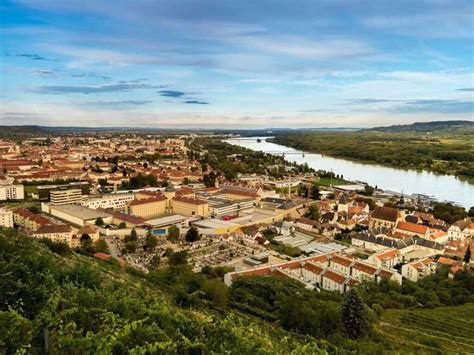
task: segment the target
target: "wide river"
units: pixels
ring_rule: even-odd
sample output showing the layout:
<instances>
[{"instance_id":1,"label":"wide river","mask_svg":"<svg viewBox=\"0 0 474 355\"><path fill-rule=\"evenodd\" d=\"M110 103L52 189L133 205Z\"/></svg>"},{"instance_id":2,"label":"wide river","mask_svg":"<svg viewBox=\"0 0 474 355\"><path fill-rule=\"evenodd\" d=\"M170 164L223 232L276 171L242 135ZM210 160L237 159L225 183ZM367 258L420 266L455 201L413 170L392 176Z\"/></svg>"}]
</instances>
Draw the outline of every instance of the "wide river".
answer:
<instances>
[{"instance_id":1,"label":"wide river","mask_svg":"<svg viewBox=\"0 0 474 355\"><path fill-rule=\"evenodd\" d=\"M283 152L291 153L284 156L288 161L292 161L302 164L306 163L314 169L331 170L336 174L342 174L345 179L363 181L373 186L377 185L381 189L410 194L416 193L431 196L440 201L452 201L463 206L468 209L474 205L474 185L450 175L438 175L431 172L399 169L373 164L368 164L306 152L300 151L295 149L265 141L267 137L253 137L251 138L237 138L227 139L226 142L253 150L276 154ZM260 138L261 142L256 141Z\"/></svg>"}]
</instances>

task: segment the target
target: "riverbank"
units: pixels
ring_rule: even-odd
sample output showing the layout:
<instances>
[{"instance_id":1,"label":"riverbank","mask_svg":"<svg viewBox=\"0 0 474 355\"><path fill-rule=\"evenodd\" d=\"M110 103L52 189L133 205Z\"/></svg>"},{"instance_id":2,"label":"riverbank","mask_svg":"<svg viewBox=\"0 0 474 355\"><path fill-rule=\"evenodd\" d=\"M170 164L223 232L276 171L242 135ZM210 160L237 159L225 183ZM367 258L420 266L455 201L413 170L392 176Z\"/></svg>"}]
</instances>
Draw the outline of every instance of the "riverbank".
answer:
<instances>
[{"instance_id":1,"label":"riverbank","mask_svg":"<svg viewBox=\"0 0 474 355\"><path fill-rule=\"evenodd\" d=\"M457 176L467 179L469 183L474 183L474 141L471 136L458 133L447 133L435 135L429 135L422 133L405 133L355 132L305 132L277 135L268 140L271 142L307 152L315 153L367 163L379 164L384 166L401 169L414 169L420 171L429 171L434 173Z\"/></svg>"},{"instance_id":2,"label":"riverbank","mask_svg":"<svg viewBox=\"0 0 474 355\"><path fill-rule=\"evenodd\" d=\"M382 189L406 194L421 194L432 197L441 202L449 201L469 209L474 203L474 185L453 176L436 174L432 172L402 169L394 168L376 164L371 164L313 153L309 153L289 147L265 141L268 137L254 137L250 139L227 139L226 142L256 151L260 151L277 155L285 154L285 159L300 164L306 164L313 169L330 171L343 176L345 180L358 181L363 181L373 186L377 186ZM256 141L260 138L261 142Z\"/></svg>"}]
</instances>

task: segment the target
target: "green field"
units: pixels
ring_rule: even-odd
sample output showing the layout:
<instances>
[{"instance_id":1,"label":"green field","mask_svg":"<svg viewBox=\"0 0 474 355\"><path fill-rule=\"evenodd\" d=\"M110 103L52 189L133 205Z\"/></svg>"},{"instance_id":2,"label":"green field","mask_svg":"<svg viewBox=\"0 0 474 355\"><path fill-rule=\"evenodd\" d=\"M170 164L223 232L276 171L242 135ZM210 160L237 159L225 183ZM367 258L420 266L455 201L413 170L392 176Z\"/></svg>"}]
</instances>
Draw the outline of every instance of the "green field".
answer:
<instances>
[{"instance_id":1,"label":"green field","mask_svg":"<svg viewBox=\"0 0 474 355\"><path fill-rule=\"evenodd\" d=\"M428 352L457 353L474 353L474 338L473 334L474 326L474 304L470 303L462 306L450 307L444 307L433 309L395 310L388 310L383 313L379 328L380 332L395 342L402 344L415 346Z\"/></svg>"},{"instance_id":2,"label":"green field","mask_svg":"<svg viewBox=\"0 0 474 355\"><path fill-rule=\"evenodd\" d=\"M324 186L330 186L332 182L333 187L334 186L341 185L350 184L350 182L342 179L336 178L330 179L332 178L320 178L318 182L319 185Z\"/></svg>"}]
</instances>

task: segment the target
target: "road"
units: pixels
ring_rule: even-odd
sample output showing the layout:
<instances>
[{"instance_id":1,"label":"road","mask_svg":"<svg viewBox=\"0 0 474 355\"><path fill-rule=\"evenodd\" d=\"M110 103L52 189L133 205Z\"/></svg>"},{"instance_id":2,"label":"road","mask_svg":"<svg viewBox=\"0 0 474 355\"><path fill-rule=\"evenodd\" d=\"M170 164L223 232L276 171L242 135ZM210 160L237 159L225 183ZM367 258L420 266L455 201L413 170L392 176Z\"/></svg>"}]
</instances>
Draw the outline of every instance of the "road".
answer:
<instances>
[{"instance_id":1,"label":"road","mask_svg":"<svg viewBox=\"0 0 474 355\"><path fill-rule=\"evenodd\" d=\"M111 236L106 236L108 237L102 237L107 243L108 247L110 251L110 255L118 259L121 258L121 248L119 243L115 238Z\"/></svg>"}]
</instances>

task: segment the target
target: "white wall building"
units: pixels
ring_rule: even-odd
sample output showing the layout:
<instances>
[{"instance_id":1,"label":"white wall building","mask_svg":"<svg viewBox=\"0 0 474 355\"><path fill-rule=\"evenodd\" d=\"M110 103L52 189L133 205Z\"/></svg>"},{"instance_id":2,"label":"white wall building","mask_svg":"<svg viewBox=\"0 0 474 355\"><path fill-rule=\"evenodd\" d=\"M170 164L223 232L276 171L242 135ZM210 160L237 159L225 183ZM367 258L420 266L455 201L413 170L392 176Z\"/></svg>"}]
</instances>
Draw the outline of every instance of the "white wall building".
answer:
<instances>
[{"instance_id":1,"label":"white wall building","mask_svg":"<svg viewBox=\"0 0 474 355\"><path fill-rule=\"evenodd\" d=\"M2 208L0 208L0 227L11 228L13 228L14 223L13 218L13 212L11 211L6 210Z\"/></svg>"},{"instance_id":2,"label":"white wall building","mask_svg":"<svg viewBox=\"0 0 474 355\"><path fill-rule=\"evenodd\" d=\"M102 208L106 209L108 208L119 209L123 209L128 206L129 203L135 199L134 194L128 193L124 193L122 194L115 194L105 195L98 197L90 197L82 201L81 205L85 207L93 209Z\"/></svg>"},{"instance_id":3,"label":"white wall building","mask_svg":"<svg viewBox=\"0 0 474 355\"><path fill-rule=\"evenodd\" d=\"M24 199L24 186L22 185L0 185L0 200L20 200Z\"/></svg>"},{"instance_id":4,"label":"white wall building","mask_svg":"<svg viewBox=\"0 0 474 355\"><path fill-rule=\"evenodd\" d=\"M52 205L78 204L81 203L82 197L82 193L81 189L61 189L57 190L50 190L50 200Z\"/></svg>"}]
</instances>

